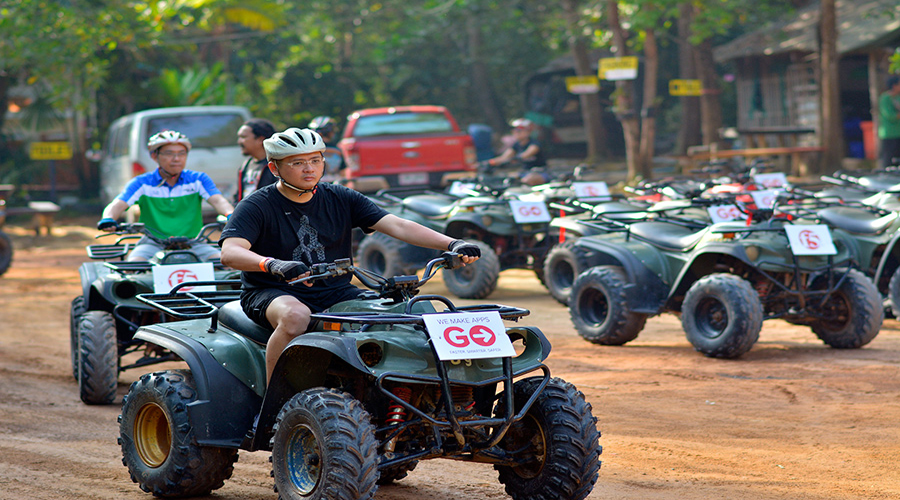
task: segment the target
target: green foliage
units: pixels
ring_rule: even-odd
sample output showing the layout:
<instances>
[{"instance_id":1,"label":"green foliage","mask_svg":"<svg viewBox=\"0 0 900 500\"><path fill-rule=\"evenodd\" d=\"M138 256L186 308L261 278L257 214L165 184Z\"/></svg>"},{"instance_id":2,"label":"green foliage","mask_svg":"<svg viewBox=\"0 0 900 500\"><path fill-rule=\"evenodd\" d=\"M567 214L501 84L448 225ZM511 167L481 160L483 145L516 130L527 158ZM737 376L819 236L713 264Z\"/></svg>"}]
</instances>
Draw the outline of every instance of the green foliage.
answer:
<instances>
[{"instance_id":1,"label":"green foliage","mask_svg":"<svg viewBox=\"0 0 900 500\"><path fill-rule=\"evenodd\" d=\"M159 77L150 84L157 89L168 105L180 106L224 104L226 102L229 77L223 71L223 63L217 63L210 67L196 67L183 70L171 69L163 69Z\"/></svg>"},{"instance_id":2,"label":"green foliage","mask_svg":"<svg viewBox=\"0 0 900 500\"><path fill-rule=\"evenodd\" d=\"M889 59L889 73L894 74L900 74L900 48L894 50L894 52Z\"/></svg>"}]
</instances>

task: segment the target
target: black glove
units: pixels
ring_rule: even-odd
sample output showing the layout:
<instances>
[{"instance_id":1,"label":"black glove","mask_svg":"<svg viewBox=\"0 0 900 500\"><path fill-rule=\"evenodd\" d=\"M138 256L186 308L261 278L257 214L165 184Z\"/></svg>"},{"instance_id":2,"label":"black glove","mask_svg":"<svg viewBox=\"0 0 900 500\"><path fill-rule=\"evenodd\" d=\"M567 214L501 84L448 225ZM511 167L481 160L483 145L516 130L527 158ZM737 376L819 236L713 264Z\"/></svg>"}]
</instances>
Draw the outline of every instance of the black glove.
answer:
<instances>
[{"instance_id":1,"label":"black glove","mask_svg":"<svg viewBox=\"0 0 900 500\"><path fill-rule=\"evenodd\" d=\"M451 252L457 253L464 256L475 257L481 257L481 248L475 244L466 242L458 239L452 241L447 249Z\"/></svg>"},{"instance_id":2,"label":"black glove","mask_svg":"<svg viewBox=\"0 0 900 500\"><path fill-rule=\"evenodd\" d=\"M104 218L97 222L97 229L102 231L111 230L119 230L119 225L117 221L111 218Z\"/></svg>"},{"instance_id":3,"label":"black glove","mask_svg":"<svg viewBox=\"0 0 900 500\"><path fill-rule=\"evenodd\" d=\"M270 259L265 262L266 272L275 276L284 281L291 281L299 276L309 272L309 268L305 263L297 261L286 261L275 259Z\"/></svg>"}]
</instances>

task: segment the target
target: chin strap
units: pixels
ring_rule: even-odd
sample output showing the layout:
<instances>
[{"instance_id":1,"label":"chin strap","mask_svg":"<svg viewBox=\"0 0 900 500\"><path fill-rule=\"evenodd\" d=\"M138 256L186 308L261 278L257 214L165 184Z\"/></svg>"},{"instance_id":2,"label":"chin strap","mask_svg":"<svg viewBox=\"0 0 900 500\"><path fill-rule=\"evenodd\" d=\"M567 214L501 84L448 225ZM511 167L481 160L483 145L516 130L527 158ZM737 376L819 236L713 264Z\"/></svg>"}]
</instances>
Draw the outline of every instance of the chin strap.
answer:
<instances>
[{"instance_id":1,"label":"chin strap","mask_svg":"<svg viewBox=\"0 0 900 500\"><path fill-rule=\"evenodd\" d=\"M313 188L309 189L302 189L294 186L289 183L282 178L279 178L279 181L285 186L299 193L299 194L303 194L310 193L315 194L317 189L318 185L317 183Z\"/></svg>"}]
</instances>

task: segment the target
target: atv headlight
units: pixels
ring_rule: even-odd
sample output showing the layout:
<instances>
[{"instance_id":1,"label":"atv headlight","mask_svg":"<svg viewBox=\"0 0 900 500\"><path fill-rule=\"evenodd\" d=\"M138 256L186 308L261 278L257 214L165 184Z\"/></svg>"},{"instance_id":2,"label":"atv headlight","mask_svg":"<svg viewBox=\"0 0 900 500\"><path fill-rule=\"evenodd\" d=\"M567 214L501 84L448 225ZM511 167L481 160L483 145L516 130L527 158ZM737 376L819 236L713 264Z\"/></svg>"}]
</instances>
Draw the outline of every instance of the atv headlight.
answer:
<instances>
[{"instance_id":1,"label":"atv headlight","mask_svg":"<svg viewBox=\"0 0 900 500\"><path fill-rule=\"evenodd\" d=\"M760 254L760 248L753 245L748 246L744 247L745 252L747 256L750 261L755 261L759 258Z\"/></svg>"},{"instance_id":2,"label":"atv headlight","mask_svg":"<svg viewBox=\"0 0 900 500\"><path fill-rule=\"evenodd\" d=\"M482 218L482 223L484 227L488 227L492 224L493 220L492 216L487 215L483 215Z\"/></svg>"},{"instance_id":3,"label":"atv headlight","mask_svg":"<svg viewBox=\"0 0 900 500\"><path fill-rule=\"evenodd\" d=\"M358 346L358 354L365 365L369 367L373 367L380 363L383 358L383 349L375 342L366 342Z\"/></svg>"}]
</instances>

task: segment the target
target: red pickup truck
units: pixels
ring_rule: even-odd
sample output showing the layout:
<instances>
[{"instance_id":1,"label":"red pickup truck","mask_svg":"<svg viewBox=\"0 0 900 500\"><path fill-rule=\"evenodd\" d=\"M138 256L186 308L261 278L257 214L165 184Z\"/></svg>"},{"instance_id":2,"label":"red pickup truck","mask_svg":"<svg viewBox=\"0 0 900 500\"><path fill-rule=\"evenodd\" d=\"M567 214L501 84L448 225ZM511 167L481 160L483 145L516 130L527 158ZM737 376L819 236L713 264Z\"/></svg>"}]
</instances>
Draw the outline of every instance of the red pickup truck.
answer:
<instances>
[{"instance_id":1,"label":"red pickup truck","mask_svg":"<svg viewBox=\"0 0 900 500\"><path fill-rule=\"evenodd\" d=\"M363 109L349 115L342 138L338 145L348 166L342 172L344 183L362 192L370 192L389 187L406 186L420 186L441 187L454 179L467 176L475 170L476 156L474 144L470 136L460 130L456 121L444 106L418 105Z\"/></svg>"}]
</instances>

